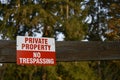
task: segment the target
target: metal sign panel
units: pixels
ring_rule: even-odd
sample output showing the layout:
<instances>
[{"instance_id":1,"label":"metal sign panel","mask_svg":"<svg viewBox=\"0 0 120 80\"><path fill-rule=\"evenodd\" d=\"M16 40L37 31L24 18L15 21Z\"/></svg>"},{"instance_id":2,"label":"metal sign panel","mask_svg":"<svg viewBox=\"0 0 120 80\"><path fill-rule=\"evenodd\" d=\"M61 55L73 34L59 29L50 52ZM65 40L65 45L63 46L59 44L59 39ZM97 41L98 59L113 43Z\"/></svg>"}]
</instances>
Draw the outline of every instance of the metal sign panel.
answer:
<instances>
[{"instance_id":1,"label":"metal sign panel","mask_svg":"<svg viewBox=\"0 0 120 80\"><path fill-rule=\"evenodd\" d=\"M55 65L56 63L56 57L55 46L55 42L54 38L43 38L45 37L41 38L32 37L24 36L17 36L17 64L20 65L18 64L25 65Z\"/></svg>"}]
</instances>

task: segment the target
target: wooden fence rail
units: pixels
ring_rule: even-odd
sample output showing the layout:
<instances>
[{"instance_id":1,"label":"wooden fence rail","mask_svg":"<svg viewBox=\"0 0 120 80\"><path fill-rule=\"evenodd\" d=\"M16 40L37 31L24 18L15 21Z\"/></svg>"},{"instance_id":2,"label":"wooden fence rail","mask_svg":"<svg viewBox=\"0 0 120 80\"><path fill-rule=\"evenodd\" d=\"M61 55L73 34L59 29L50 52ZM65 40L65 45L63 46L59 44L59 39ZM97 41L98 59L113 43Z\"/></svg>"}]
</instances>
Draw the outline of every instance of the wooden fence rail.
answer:
<instances>
[{"instance_id":1,"label":"wooden fence rail","mask_svg":"<svg viewBox=\"0 0 120 80\"><path fill-rule=\"evenodd\" d=\"M72 41L63 41L61 42L56 42L56 57L57 61L74 61L89 60L112 60L116 59L114 60L119 60L120 58L120 42L100 42L96 41L92 42L88 42ZM7 40L0 40L0 63L15 63L16 61L16 43L15 41Z\"/></svg>"}]
</instances>

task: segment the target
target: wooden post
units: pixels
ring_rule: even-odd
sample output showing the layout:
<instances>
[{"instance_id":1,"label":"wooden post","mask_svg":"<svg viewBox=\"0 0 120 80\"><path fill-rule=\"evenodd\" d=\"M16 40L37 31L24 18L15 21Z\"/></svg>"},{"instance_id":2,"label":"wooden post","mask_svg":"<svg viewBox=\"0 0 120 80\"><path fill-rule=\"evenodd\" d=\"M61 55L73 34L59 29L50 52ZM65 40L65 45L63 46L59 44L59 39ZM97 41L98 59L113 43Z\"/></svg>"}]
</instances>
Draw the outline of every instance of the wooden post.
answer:
<instances>
[{"instance_id":1,"label":"wooden post","mask_svg":"<svg viewBox=\"0 0 120 80\"><path fill-rule=\"evenodd\" d=\"M100 42L96 41L92 42L88 42L74 41L63 41L59 42L56 42L56 57L57 61L74 61L89 60L116 60L120 59L120 42ZM0 63L15 63L16 61L16 41L6 40L0 40Z\"/></svg>"}]
</instances>

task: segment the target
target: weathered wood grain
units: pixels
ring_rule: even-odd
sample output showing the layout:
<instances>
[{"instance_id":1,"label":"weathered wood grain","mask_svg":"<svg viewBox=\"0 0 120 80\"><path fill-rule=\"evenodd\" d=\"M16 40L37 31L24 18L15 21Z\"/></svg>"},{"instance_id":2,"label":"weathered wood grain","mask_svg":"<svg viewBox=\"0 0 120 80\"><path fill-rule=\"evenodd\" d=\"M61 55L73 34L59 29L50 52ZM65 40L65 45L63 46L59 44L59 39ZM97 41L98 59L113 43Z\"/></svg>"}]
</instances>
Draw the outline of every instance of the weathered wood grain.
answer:
<instances>
[{"instance_id":1,"label":"weathered wood grain","mask_svg":"<svg viewBox=\"0 0 120 80\"><path fill-rule=\"evenodd\" d=\"M92 42L88 42L74 41L64 41L60 42L56 42L56 57L57 61L74 61L89 60L119 60L120 58L120 42L100 42L96 41ZM15 63L16 61L16 42L14 41L9 40L9 41L4 40L0 40L0 62L3 63L9 63L7 62Z\"/></svg>"},{"instance_id":2,"label":"weathered wood grain","mask_svg":"<svg viewBox=\"0 0 120 80\"><path fill-rule=\"evenodd\" d=\"M120 59L120 42L86 42L72 41L69 41L65 42L58 42L56 43L57 59L59 61L73 61L88 60L107 60Z\"/></svg>"}]
</instances>

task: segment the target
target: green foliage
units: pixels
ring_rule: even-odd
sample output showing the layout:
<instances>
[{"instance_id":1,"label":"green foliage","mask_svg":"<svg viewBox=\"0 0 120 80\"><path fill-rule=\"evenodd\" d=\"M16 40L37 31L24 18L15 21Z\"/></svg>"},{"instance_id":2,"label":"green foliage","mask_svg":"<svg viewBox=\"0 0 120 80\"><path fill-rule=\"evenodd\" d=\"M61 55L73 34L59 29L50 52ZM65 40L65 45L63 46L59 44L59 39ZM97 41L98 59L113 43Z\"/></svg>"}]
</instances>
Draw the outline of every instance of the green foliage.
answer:
<instances>
[{"instance_id":1,"label":"green foliage","mask_svg":"<svg viewBox=\"0 0 120 80\"><path fill-rule=\"evenodd\" d=\"M89 63L91 62L86 62L82 61L84 62L71 62L63 63L65 62L58 63L58 73L62 80L94 80L98 79L99 80L96 76L92 68L92 67L89 66Z\"/></svg>"},{"instance_id":2,"label":"green foliage","mask_svg":"<svg viewBox=\"0 0 120 80\"><path fill-rule=\"evenodd\" d=\"M120 29L119 31L120 23L119 25L120 19L120 15L119 17L120 11L120 7L119 7L120 5L119 0L109 0L111 1L103 0L92 0L88 2L89 13L88 13L92 20L90 24L89 25L89 30L88 34L89 38L88 37L89 41L103 41L103 37L106 38L106 41L110 41L114 40L117 41L115 40L119 41L120 39L120 33L119 35Z\"/></svg>"},{"instance_id":3,"label":"green foliage","mask_svg":"<svg viewBox=\"0 0 120 80\"><path fill-rule=\"evenodd\" d=\"M80 19L76 17L72 18L66 21L64 25L65 29L65 32L66 40L79 40L83 39L83 38L87 31L87 26L82 23L81 19Z\"/></svg>"},{"instance_id":4,"label":"green foliage","mask_svg":"<svg viewBox=\"0 0 120 80\"><path fill-rule=\"evenodd\" d=\"M93 68L88 64L92 63L90 61L88 62L66 62L68 63L62 62L58 62L56 66L41 67L39 66L19 66L15 64L6 64L2 67L5 67L3 76L4 78L2 79L7 80L11 79L14 80L22 80L20 79L25 80L40 80L38 79L43 80L97 80L95 79L100 80L95 76L97 76L96 73L95 73Z\"/></svg>"}]
</instances>

